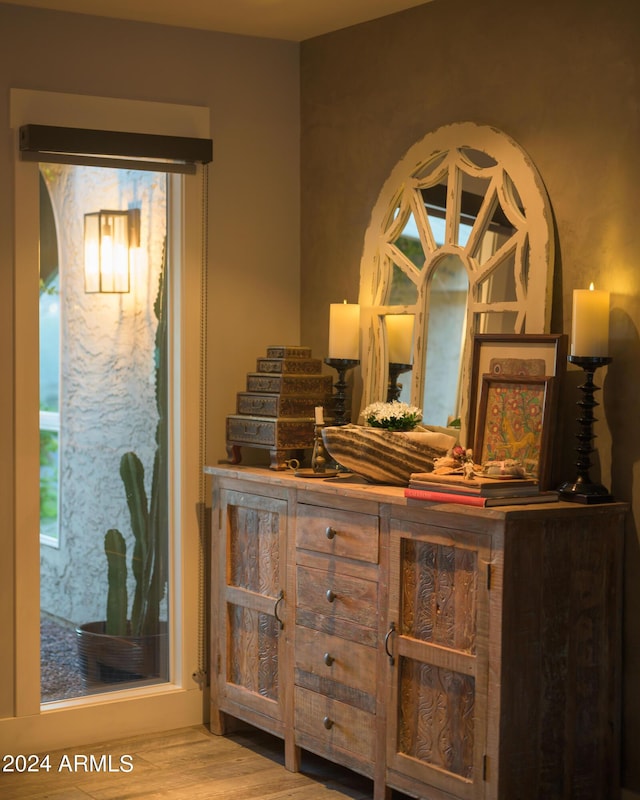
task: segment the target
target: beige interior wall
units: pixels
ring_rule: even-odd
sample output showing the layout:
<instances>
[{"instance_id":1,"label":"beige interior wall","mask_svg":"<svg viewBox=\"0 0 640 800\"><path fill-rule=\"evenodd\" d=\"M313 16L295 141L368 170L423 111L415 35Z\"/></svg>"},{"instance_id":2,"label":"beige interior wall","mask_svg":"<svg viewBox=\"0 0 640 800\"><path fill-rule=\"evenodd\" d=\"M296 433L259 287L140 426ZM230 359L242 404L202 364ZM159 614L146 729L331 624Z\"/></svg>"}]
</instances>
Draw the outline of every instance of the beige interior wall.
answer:
<instances>
[{"instance_id":1,"label":"beige interior wall","mask_svg":"<svg viewBox=\"0 0 640 800\"><path fill-rule=\"evenodd\" d=\"M14 155L8 124L8 88L17 87L210 106L215 160L210 170L209 281L209 461L222 457L224 419L256 358L267 344L298 341L298 294L301 290L301 343L312 346L315 356L327 354L329 302L357 299L359 258L369 214L388 172L407 149L425 133L447 123L468 120L497 126L527 149L547 185L558 228L553 330L570 332L571 290L592 281L612 292L611 351L615 359L606 376L597 441L602 477L618 498L632 502L626 545L624 688L624 783L628 789L640 789L640 654L638 570L640 563L635 517L640 507L640 436L635 405L640 381L640 272L636 266L640 245L640 228L636 221L640 167L640 30L637 24L637 0L543 0L527 4L495 0L436 0L423 7L312 40L302 44L302 134L298 135L298 47L294 44L0 6L0 262L0 364L5 375L13 373L13 201L11 178ZM0 716L12 713L13 547L13 394L10 380L0 387L0 499L2 506L0 584ZM575 373L562 411L565 430L556 454L571 477ZM302 149L302 270L299 278L298 141Z\"/></svg>"},{"instance_id":2,"label":"beige interior wall","mask_svg":"<svg viewBox=\"0 0 640 800\"><path fill-rule=\"evenodd\" d=\"M9 124L9 88L19 88L210 107L214 160L209 169L209 308L207 337L209 369L207 462L214 463L224 456L224 420L234 409L236 392L243 388L247 371L255 369L255 360L269 344L299 342L299 48L298 44L21 8L0 4L0 361L5 379L0 386L0 500L3 510L0 537L0 717L13 715L14 590L13 551L15 537L22 533L14 530L13 438L14 404L11 376L14 368L13 301L14 197L12 179L15 152Z\"/></svg>"},{"instance_id":3,"label":"beige interior wall","mask_svg":"<svg viewBox=\"0 0 640 800\"><path fill-rule=\"evenodd\" d=\"M506 0L438 0L406 12L304 42L301 51L302 254L301 299L302 340L321 355L327 352L329 302L357 301L360 256L369 216L379 191L393 166L413 143L441 125L464 121L493 125L511 136L528 152L545 182L557 224L557 263L551 331L570 333L572 289L587 287L590 281L611 292L611 367L596 380L604 386L598 416L594 477L602 479L618 499L633 503L626 536L624 616L623 783L629 789L640 789L640 583L637 579L640 562L636 517L640 512L640 428L636 411L640 385L640 237L638 188L640 176L640 31L637 0L545 0L523 3ZM573 459L578 373L571 368L562 410L564 432L556 446L556 460L565 479L575 479Z\"/></svg>"}]
</instances>

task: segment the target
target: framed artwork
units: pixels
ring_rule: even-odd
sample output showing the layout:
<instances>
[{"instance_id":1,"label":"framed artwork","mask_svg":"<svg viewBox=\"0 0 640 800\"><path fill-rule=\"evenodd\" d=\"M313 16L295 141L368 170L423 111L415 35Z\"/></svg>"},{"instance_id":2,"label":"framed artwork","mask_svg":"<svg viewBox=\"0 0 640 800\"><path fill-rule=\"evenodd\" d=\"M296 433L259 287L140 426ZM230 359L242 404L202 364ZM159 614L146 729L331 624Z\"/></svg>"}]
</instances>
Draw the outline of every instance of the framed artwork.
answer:
<instances>
[{"instance_id":1,"label":"framed artwork","mask_svg":"<svg viewBox=\"0 0 640 800\"><path fill-rule=\"evenodd\" d=\"M474 459L477 463L515 459L522 463L528 475L538 480L541 489L547 489L549 483L552 425L555 414L555 377L543 375L507 376L486 374L482 376L481 396L475 440Z\"/></svg>"},{"instance_id":2,"label":"framed artwork","mask_svg":"<svg viewBox=\"0 0 640 800\"><path fill-rule=\"evenodd\" d=\"M514 375L547 376L556 378L555 384L561 385L567 362L568 338L566 334L476 334L474 337L470 389L468 421L469 442L474 443L477 418L481 399L482 379L483 375L504 376Z\"/></svg>"}]
</instances>

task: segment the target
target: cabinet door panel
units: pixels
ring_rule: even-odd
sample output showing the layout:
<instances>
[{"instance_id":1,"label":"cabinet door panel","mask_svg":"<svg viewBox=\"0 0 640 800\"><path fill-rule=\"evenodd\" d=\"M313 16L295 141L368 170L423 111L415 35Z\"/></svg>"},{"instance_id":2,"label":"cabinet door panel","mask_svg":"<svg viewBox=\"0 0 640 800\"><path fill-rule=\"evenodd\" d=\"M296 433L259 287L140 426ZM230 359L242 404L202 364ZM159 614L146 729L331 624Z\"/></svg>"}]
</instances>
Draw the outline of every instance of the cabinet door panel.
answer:
<instances>
[{"instance_id":1,"label":"cabinet door panel","mask_svg":"<svg viewBox=\"0 0 640 800\"><path fill-rule=\"evenodd\" d=\"M277 623L274 617L240 606L228 604L229 656L227 660L227 681L272 700L278 700L278 636Z\"/></svg>"},{"instance_id":2,"label":"cabinet door panel","mask_svg":"<svg viewBox=\"0 0 640 800\"><path fill-rule=\"evenodd\" d=\"M278 509L257 507L239 500L227 505L228 545L228 585L246 589L255 593L275 598L281 588L280 575L280 560L279 556L281 517Z\"/></svg>"},{"instance_id":3,"label":"cabinet door panel","mask_svg":"<svg viewBox=\"0 0 640 800\"><path fill-rule=\"evenodd\" d=\"M484 798L483 765L486 735L486 700L488 688L488 631L486 625L488 606L488 592L484 576L490 552L490 537L393 520L391 531L391 573L389 615L394 662L391 668L391 711L389 715L388 766L421 784L432 786L461 798Z\"/></svg>"},{"instance_id":4,"label":"cabinet door panel","mask_svg":"<svg viewBox=\"0 0 640 800\"><path fill-rule=\"evenodd\" d=\"M399 688L400 702L398 712L398 751L404 755L469 780L473 778L475 680L473 676L466 675L401 656L399 663Z\"/></svg>"},{"instance_id":5,"label":"cabinet door panel","mask_svg":"<svg viewBox=\"0 0 640 800\"><path fill-rule=\"evenodd\" d=\"M287 501L281 499L221 489L218 513L220 523L217 564L217 599L220 648L217 652L217 709L248 720L280 735L284 716L284 687L281 675L285 645L282 629L287 613L283 590L287 519Z\"/></svg>"},{"instance_id":6,"label":"cabinet door panel","mask_svg":"<svg viewBox=\"0 0 640 800\"><path fill-rule=\"evenodd\" d=\"M476 550L434 542L405 539L402 544L402 562L401 633L424 642L445 646L465 652L475 653L476 637L476 604L478 567Z\"/></svg>"}]
</instances>

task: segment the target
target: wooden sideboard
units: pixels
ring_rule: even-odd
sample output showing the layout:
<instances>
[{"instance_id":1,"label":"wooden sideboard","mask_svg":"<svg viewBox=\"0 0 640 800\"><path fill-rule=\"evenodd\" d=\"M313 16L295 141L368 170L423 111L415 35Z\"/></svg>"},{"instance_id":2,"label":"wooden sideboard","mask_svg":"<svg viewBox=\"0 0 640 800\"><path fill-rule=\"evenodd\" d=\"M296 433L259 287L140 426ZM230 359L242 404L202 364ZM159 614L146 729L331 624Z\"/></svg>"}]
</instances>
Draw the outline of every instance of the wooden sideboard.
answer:
<instances>
[{"instance_id":1,"label":"wooden sideboard","mask_svg":"<svg viewBox=\"0 0 640 800\"><path fill-rule=\"evenodd\" d=\"M211 730L222 735L229 718L237 718L283 738L287 769L298 770L302 748L373 778L375 800L391 797L391 788L428 800L556 800L614 800L619 797L619 720L621 575L625 503L585 506L563 502L487 509L445 504L409 504L401 488L371 485L352 477L330 480L297 478L291 473L239 466L206 468L212 477Z\"/></svg>"}]
</instances>

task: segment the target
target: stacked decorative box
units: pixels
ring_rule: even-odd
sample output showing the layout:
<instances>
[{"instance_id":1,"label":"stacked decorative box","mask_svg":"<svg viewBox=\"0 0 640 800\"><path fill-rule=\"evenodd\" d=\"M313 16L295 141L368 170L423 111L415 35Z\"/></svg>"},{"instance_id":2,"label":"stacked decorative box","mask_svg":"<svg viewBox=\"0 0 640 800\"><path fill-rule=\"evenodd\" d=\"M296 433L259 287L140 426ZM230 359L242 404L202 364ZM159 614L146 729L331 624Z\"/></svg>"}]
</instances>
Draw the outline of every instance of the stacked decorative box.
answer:
<instances>
[{"instance_id":1,"label":"stacked decorative box","mask_svg":"<svg viewBox=\"0 0 640 800\"><path fill-rule=\"evenodd\" d=\"M227 417L226 430L227 451L230 463L237 464L241 459L240 447L246 446L270 450L270 468L276 470L286 469L286 460L296 456L296 452L313 446L314 432L314 410L316 406L328 407L332 398L332 376L322 376L322 360L311 357L311 348L296 346L273 346L267 348L267 355L257 359L257 372L247 374L246 391L237 394L237 413Z\"/></svg>"}]
</instances>

